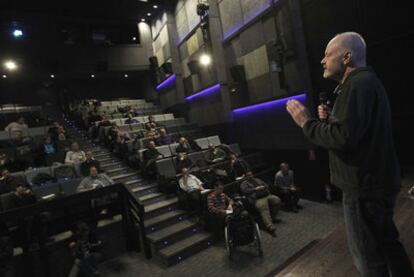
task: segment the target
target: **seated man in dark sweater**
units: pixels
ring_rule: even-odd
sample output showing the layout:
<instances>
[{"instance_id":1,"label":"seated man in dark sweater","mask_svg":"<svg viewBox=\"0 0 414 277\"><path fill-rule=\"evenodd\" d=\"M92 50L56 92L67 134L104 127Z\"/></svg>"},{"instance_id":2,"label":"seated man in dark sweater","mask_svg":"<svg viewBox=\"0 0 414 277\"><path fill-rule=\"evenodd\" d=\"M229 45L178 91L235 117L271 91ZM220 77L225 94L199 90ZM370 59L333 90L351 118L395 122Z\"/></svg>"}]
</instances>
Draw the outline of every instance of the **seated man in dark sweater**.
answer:
<instances>
[{"instance_id":1,"label":"seated man in dark sweater","mask_svg":"<svg viewBox=\"0 0 414 277\"><path fill-rule=\"evenodd\" d=\"M239 158L234 154L230 154L230 159L227 165L226 171L227 175L230 179L230 181L238 180L244 178L246 173L250 170L250 167L247 162L242 159L243 158Z\"/></svg>"},{"instance_id":2,"label":"seated man in dark sweater","mask_svg":"<svg viewBox=\"0 0 414 277\"><path fill-rule=\"evenodd\" d=\"M159 131L159 137L157 138L158 144L159 145L168 145L174 143L174 141L171 135L167 134L167 132L165 128L161 128Z\"/></svg>"},{"instance_id":3,"label":"seated man in dark sweater","mask_svg":"<svg viewBox=\"0 0 414 277\"><path fill-rule=\"evenodd\" d=\"M289 169L289 165L286 163L282 163L280 166L280 170L275 174L275 178L274 183L272 187L272 192L280 196L285 205L292 211L296 213L299 207L298 203L299 199L299 190L294 183L294 175L293 171Z\"/></svg>"},{"instance_id":4,"label":"seated man in dark sweater","mask_svg":"<svg viewBox=\"0 0 414 277\"><path fill-rule=\"evenodd\" d=\"M276 196L269 193L268 186L263 180L254 177L252 172L248 171L245 178L240 187L243 194L247 197L250 204L258 211L263 222L267 230L272 236L276 236L276 229L272 222L277 222L276 216L279 210L280 204L280 199Z\"/></svg>"},{"instance_id":5,"label":"seated man in dark sweater","mask_svg":"<svg viewBox=\"0 0 414 277\"><path fill-rule=\"evenodd\" d=\"M99 161L94 159L93 154L91 151L87 151L86 154L86 160L82 163L81 163L80 167L82 175L83 176L88 176L90 172L89 171L92 166L95 167L100 173L100 163Z\"/></svg>"},{"instance_id":6,"label":"seated man in dark sweater","mask_svg":"<svg viewBox=\"0 0 414 277\"><path fill-rule=\"evenodd\" d=\"M155 161L164 157L163 156L156 148L156 143L152 140L148 142L148 146L147 150L143 152L143 168L144 172L148 177L155 176L156 172Z\"/></svg>"},{"instance_id":7,"label":"seated man in dark sweater","mask_svg":"<svg viewBox=\"0 0 414 277\"><path fill-rule=\"evenodd\" d=\"M208 149L204 156L207 163L211 164L219 162L224 160L228 157L227 153L224 149L219 146L215 146L214 144L210 143L208 145Z\"/></svg>"},{"instance_id":8,"label":"seated man in dark sweater","mask_svg":"<svg viewBox=\"0 0 414 277\"><path fill-rule=\"evenodd\" d=\"M1 171L0 180L0 194L8 193L14 191L17 185L21 183L25 183L25 181L22 177L18 176L13 176L8 169L4 169Z\"/></svg>"},{"instance_id":9,"label":"seated man in dark sweater","mask_svg":"<svg viewBox=\"0 0 414 277\"><path fill-rule=\"evenodd\" d=\"M177 147L175 151L178 153L187 153L187 154L192 152L199 151L199 149L195 149L193 145L191 145L191 144L185 137L181 137L178 142L179 145Z\"/></svg>"},{"instance_id":10,"label":"seated man in dark sweater","mask_svg":"<svg viewBox=\"0 0 414 277\"><path fill-rule=\"evenodd\" d=\"M176 160L176 171L177 173L181 173L182 169L185 168L186 168L191 172L195 165L188 157L185 153L177 153Z\"/></svg>"}]
</instances>

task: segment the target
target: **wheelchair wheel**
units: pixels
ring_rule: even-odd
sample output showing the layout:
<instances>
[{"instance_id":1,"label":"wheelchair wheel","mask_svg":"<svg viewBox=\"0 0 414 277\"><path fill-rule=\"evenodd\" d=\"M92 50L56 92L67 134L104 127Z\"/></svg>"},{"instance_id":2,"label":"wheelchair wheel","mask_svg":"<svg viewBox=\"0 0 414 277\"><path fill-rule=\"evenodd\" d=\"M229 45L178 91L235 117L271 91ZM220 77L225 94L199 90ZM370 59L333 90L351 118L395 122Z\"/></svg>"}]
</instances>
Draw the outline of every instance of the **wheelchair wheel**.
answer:
<instances>
[{"instance_id":1,"label":"wheelchair wheel","mask_svg":"<svg viewBox=\"0 0 414 277\"><path fill-rule=\"evenodd\" d=\"M257 248L259 257L262 258L263 256L263 252L261 243L261 239L260 230L258 225L255 221L254 228L254 234L255 244Z\"/></svg>"},{"instance_id":2,"label":"wheelchair wheel","mask_svg":"<svg viewBox=\"0 0 414 277\"><path fill-rule=\"evenodd\" d=\"M229 256L229 259L232 259L233 249L234 251L234 246L232 241L230 237L229 236L229 231L227 225L225 228L225 240L226 248L228 252Z\"/></svg>"}]
</instances>

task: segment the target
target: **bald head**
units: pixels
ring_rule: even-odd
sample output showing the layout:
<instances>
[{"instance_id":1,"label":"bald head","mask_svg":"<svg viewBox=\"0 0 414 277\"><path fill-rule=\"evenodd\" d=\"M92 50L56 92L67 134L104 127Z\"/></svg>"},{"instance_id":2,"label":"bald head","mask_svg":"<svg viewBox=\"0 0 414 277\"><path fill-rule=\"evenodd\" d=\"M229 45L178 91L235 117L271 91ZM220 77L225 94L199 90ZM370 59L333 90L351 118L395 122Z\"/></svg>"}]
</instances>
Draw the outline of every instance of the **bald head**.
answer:
<instances>
[{"instance_id":1,"label":"bald head","mask_svg":"<svg viewBox=\"0 0 414 277\"><path fill-rule=\"evenodd\" d=\"M356 67L366 66L366 44L364 40L361 35L355 32L347 32L336 35L328 44L328 46L332 44L337 44L338 50L342 50L342 52L350 52L352 56L351 60L352 64Z\"/></svg>"},{"instance_id":2,"label":"bald head","mask_svg":"<svg viewBox=\"0 0 414 277\"><path fill-rule=\"evenodd\" d=\"M324 69L324 78L328 78L340 81L355 68L366 66L366 45L364 39L358 34L354 32L347 32L336 35L328 44L325 51L325 55L321 62Z\"/></svg>"}]
</instances>

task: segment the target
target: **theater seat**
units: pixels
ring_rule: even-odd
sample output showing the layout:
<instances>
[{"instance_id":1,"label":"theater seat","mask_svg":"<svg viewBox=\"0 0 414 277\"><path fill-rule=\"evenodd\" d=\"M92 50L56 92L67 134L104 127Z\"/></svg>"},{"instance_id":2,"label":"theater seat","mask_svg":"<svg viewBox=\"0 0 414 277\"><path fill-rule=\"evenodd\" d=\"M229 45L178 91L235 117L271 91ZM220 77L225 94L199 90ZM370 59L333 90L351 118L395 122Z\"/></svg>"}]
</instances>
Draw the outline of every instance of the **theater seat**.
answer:
<instances>
[{"instance_id":1,"label":"theater seat","mask_svg":"<svg viewBox=\"0 0 414 277\"><path fill-rule=\"evenodd\" d=\"M39 173L43 173L48 174L52 176L51 168L49 167L38 167L40 168L35 168L28 170L27 169L24 173L26 177L27 182L33 185L32 182L33 178L39 174Z\"/></svg>"},{"instance_id":2,"label":"theater seat","mask_svg":"<svg viewBox=\"0 0 414 277\"><path fill-rule=\"evenodd\" d=\"M208 143L210 143L216 146L220 145L221 143L219 136L215 135L217 136L212 136L208 137Z\"/></svg>"},{"instance_id":3,"label":"theater seat","mask_svg":"<svg viewBox=\"0 0 414 277\"><path fill-rule=\"evenodd\" d=\"M169 145L165 145L157 147L156 148L164 157L168 157L172 156L172 155Z\"/></svg>"},{"instance_id":4,"label":"theater seat","mask_svg":"<svg viewBox=\"0 0 414 277\"><path fill-rule=\"evenodd\" d=\"M170 178L175 177L176 173L175 167L174 164L174 159L172 158L167 158L165 159L161 159L156 161L156 165L157 171L159 175L164 177L165 178Z\"/></svg>"},{"instance_id":5,"label":"theater seat","mask_svg":"<svg viewBox=\"0 0 414 277\"><path fill-rule=\"evenodd\" d=\"M209 144L208 138L201 138L193 140L199 145L201 149L207 149L208 147L208 142Z\"/></svg>"}]
</instances>

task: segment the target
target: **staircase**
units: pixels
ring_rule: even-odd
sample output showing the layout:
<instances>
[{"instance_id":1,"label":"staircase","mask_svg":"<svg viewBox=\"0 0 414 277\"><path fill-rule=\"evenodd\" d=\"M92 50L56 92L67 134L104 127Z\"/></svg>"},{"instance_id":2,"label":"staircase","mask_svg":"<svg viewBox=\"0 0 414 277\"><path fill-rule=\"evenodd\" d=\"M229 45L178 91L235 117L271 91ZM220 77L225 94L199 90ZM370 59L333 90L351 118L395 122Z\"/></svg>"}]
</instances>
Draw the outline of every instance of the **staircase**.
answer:
<instances>
[{"instance_id":1,"label":"staircase","mask_svg":"<svg viewBox=\"0 0 414 277\"><path fill-rule=\"evenodd\" d=\"M176 195L168 195L160 192L156 182L150 182L144 179L139 171L130 167L106 148L94 144L88 140L85 131L78 129L73 121L66 119L68 127L68 133L73 139L78 141L82 149L89 149L93 152L95 159L99 161L101 165L101 169L113 180L118 183L122 183L129 187L139 202L143 205L145 210L144 223L147 235L147 240L150 244L152 253L154 257L161 261L164 265L169 266L176 264L189 257L211 246L213 242L213 238L211 234L205 231L196 217L190 216L188 212L178 208L179 201Z\"/></svg>"}]
</instances>

